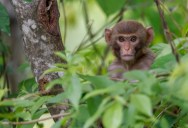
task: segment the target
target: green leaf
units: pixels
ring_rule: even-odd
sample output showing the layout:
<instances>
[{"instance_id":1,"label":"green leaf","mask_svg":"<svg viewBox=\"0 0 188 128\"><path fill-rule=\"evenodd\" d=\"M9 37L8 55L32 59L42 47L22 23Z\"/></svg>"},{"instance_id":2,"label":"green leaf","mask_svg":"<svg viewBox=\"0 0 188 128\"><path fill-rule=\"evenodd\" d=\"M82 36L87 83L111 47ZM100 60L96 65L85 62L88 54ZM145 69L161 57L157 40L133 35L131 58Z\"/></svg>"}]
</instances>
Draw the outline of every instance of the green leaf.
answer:
<instances>
[{"instance_id":1,"label":"green leaf","mask_svg":"<svg viewBox=\"0 0 188 128\"><path fill-rule=\"evenodd\" d=\"M6 90L4 89L0 89L0 101L6 92Z\"/></svg>"},{"instance_id":2,"label":"green leaf","mask_svg":"<svg viewBox=\"0 0 188 128\"><path fill-rule=\"evenodd\" d=\"M95 114L95 113L97 110L99 106L99 105L102 101L102 97L98 96L96 96L91 98L90 98L86 101L87 103L88 110L90 114L91 115Z\"/></svg>"},{"instance_id":3,"label":"green leaf","mask_svg":"<svg viewBox=\"0 0 188 128\"><path fill-rule=\"evenodd\" d=\"M167 120L164 118L162 118L160 122L160 124L161 128L169 128L170 127Z\"/></svg>"},{"instance_id":4,"label":"green leaf","mask_svg":"<svg viewBox=\"0 0 188 128\"><path fill-rule=\"evenodd\" d=\"M112 104L105 112L103 116L103 123L106 128L117 128L121 125L122 121L123 113L123 108L122 104L118 103L120 102L116 102Z\"/></svg>"},{"instance_id":5,"label":"green leaf","mask_svg":"<svg viewBox=\"0 0 188 128\"><path fill-rule=\"evenodd\" d=\"M89 98L94 97L98 95L103 95L107 93L111 93L112 91L112 93L118 91L124 92L123 89L124 89L124 85L127 85L125 84L116 84L115 82L114 86L109 86L108 88L100 89L95 90L85 95L85 97L83 99L85 100Z\"/></svg>"},{"instance_id":6,"label":"green leaf","mask_svg":"<svg viewBox=\"0 0 188 128\"><path fill-rule=\"evenodd\" d=\"M89 111L88 113L88 109L86 105L80 105L78 113L77 112L76 116L73 121L73 126L72 124L71 128L83 128L83 126L85 122L90 116Z\"/></svg>"},{"instance_id":7,"label":"green leaf","mask_svg":"<svg viewBox=\"0 0 188 128\"><path fill-rule=\"evenodd\" d=\"M24 119L25 120L31 120L31 113L27 111L20 111L22 112L17 112L15 113L15 117Z\"/></svg>"},{"instance_id":8,"label":"green leaf","mask_svg":"<svg viewBox=\"0 0 188 128\"><path fill-rule=\"evenodd\" d=\"M59 103L65 100L66 98L67 100L68 94L67 92L63 92L59 94L54 97L53 97L47 101L49 102L47 103Z\"/></svg>"},{"instance_id":9,"label":"green leaf","mask_svg":"<svg viewBox=\"0 0 188 128\"><path fill-rule=\"evenodd\" d=\"M164 49L165 47L169 47L168 44L162 43L158 43L150 47L154 53L158 56L161 52L161 49Z\"/></svg>"},{"instance_id":10,"label":"green leaf","mask_svg":"<svg viewBox=\"0 0 188 128\"><path fill-rule=\"evenodd\" d=\"M52 89L51 88L55 85L62 85L63 82L62 79L58 78L60 79L56 79L49 82L46 86L46 90Z\"/></svg>"},{"instance_id":11,"label":"green leaf","mask_svg":"<svg viewBox=\"0 0 188 128\"><path fill-rule=\"evenodd\" d=\"M90 128L90 127L101 115L104 110L105 110L106 106L110 99L108 96L107 98L105 98L99 106L99 107L93 116L88 119L84 125L84 127L82 128Z\"/></svg>"},{"instance_id":12,"label":"green leaf","mask_svg":"<svg viewBox=\"0 0 188 128\"><path fill-rule=\"evenodd\" d=\"M183 27L182 32L182 36L185 37L186 37L186 36L188 32L188 24L187 24Z\"/></svg>"},{"instance_id":13,"label":"green leaf","mask_svg":"<svg viewBox=\"0 0 188 128\"><path fill-rule=\"evenodd\" d=\"M115 85L115 82L111 80L110 80L108 76L88 76L80 75L80 77L92 83L96 89L103 89L107 87Z\"/></svg>"},{"instance_id":14,"label":"green leaf","mask_svg":"<svg viewBox=\"0 0 188 128\"><path fill-rule=\"evenodd\" d=\"M62 120L64 119L60 119L51 127L54 128L61 128L62 124Z\"/></svg>"},{"instance_id":15,"label":"green leaf","mask_svg":"<svg viewBox=\"0 0 188 128\"><path fill-rule=\"evenodd\" d=\"M165 55L156 59L154 63L152 64L151 68L163 68L167 69L168 68L172 68L174 64L176 64L175 58L171 53L166 55Z\"/></svg>"},{"instance_id":16,"label":"green leaf","mask_svg":"<svg viewBox=\"0 0 188 128\"><path fill-rule=\"evenodd\" d=\"M59 68L56 67L48 69L42 74L43 77L43 75L55 72L64 72L66 70L63 68Z\"/></svg>"},{"instance_id":17,"label":"green leaf","mask_svg":"<svg viewBox=\"0 0 188 128\"><path fill-rule=\"evenodd\" d=\"M30 109L32 116L44 103L45 105L45 102L51 97L49 96L43 96L45 97L40 97L36 102L35 100L35 105L31 107L31 111Z\"/></svg>"},{"instance_id":18,"label":"green leaf","mask_svg":"<svg viewBox=\"0 0 188 128\"><path fill-rule=\"evenodd\" d=\"M134 105L133 104L129 104L128 106L128 110L125 111L125 116L127 124L128 127L129 125L129 127L133 125L134 123L135 125L136 119L136 110Z\"/></svg>"},{"instance_id":19,"label":"green leaf","mask_svg":"<svg viewBox=\"0 0 188 128\"><path fill-rule=\"evenodd\" d=\"M11 106L20 107L24 107L33 106L35 103L33 101L18 99L14 99L16 100L5 100L1 102L0 101L0 106Z\"/></svg>"},{"instance_id":20,"label":"green leaf","mask_svg":"<svg viewBox=\"0 0 188 128\"><path fill-rule=\"evenodd\" d=\"M150 117L153 115L152 112L152 106L150 98L148 96L141 94L133 94L131 97L131 104L133 104L137 111L140 113Z\"/></svg>"},{"instance_id":21,"label":"green leaf","mask_svg":"<svg viewBox=\"0 0 188 128\"><path fill-rule=\"evenodd\" d=\"M55 56L56 55L62 59L63 60L67 60L67 57L64 53L60 52L55 52Z\"/></svg>"},{"instance_id":22,"label":"green leaf","mask_svg":"<svg viewBox=\"0 0 188 128\"><path fill-rule=\"evenodd\" d=\"M116 12L122 8L124 6L125 0L118 0L118 3L117 0L97 0L98 3L101 8L107 16L108 16Z\"/></svg>"},{"instance_id":23,"label":"green leaf","mask_svg":"<svg viewBox=\"0 0 188 128\"><path fill-rule=\"evenodd\" d=\"M37 91L38 87L38 84L36 83L35 78L28 78L30 79L23 80L19 85L19 92L23 91L28 93L32 93Z\"/></svg>"},{"instance_id":24,"label":"green leaf","mask_svg":"<svg viewBox=\"0 0 188 128\"><path fill-rule=\"evenodd\" d=\"M69 92L68 98L75 108L78 109L79 105L79 103L81 96L82 92L81 85L80 81L77 75L73 75L72 78L71 84L68 89L67 91Z\"/></svg>"},{"instance_id":25,"label":"green leaf","mask_svg":"<svg viewBox=\"0 0 188 128\"><path fill-rule=\"evenodd\" d=\"M160 49L160 54L157 54L159 55L155 58L157 59L163 56L165 56L171 54L172 54L171 48L170 45L167 44L163 45L165 44L161 45L164 47L160 47L163 49Z\"/></svg>"},{"instance_id":26,"label":"green leaf","mask_svg":"<svg viewBox=\"0 0 188 128\"><path fill-rule=\"evenodd\" d=\"M0 31L6 32L8 35L10 32L10 30L9 23L10 25L9 18L8 14L6 10L0 2Z\"/></svg>"},{"instance_id":27,"label":"green leaf","mask_svg":"<svg viewBox=\"0 0 188 128\"><path fill-rule=\"evenodd\" d=\"M147 75L148 74L147 71L136 70L132 70L134 71L127 72L124 74L125 78L131 81L137 80L142 81L148 78Z\"/></svg>"}]
</instances>

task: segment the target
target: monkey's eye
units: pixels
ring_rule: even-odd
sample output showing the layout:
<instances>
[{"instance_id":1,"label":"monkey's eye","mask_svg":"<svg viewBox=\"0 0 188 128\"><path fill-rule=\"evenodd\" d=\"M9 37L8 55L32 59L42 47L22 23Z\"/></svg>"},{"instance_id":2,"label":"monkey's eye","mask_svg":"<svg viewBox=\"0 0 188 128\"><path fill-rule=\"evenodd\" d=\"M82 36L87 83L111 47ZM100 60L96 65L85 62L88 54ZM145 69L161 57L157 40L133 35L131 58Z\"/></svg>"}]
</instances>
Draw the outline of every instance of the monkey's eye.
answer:
<instances>
[{"instance_id":1,"label":"monkey's eye","mask_svg":"<svg viewBox=\"0 0 188 128\"><path fill-rule=\"evenodd\" d=\"M137 37L136 36L132 36L130 40L131 42L135 42L137 39Z\"/></svg>"},{"instance_id":2,"label":"monkey's eye","mask_svg":"<svg viewBox=\"0 0 188 128\"><path fill-rule=\"evenodd\" d=\"M124 42L125 40L126 39L122 36L119 36L118 38L119 42Z\"/></svg>"}]
</instances>

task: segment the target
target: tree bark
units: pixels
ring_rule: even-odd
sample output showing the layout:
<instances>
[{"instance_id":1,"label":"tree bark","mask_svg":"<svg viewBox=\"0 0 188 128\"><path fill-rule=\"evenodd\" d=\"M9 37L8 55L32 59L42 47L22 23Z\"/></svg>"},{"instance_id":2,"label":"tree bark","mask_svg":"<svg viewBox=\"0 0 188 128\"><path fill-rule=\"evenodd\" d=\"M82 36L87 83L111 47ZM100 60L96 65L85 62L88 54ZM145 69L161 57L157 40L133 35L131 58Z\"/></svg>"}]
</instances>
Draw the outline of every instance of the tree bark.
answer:
<instances>
[{"instance_id":1,"label":"tree bark","mask_svg":"<svg viewBox=\"0 0 188 128\"><path fill-rule=\"evenodd\" d=\"M56 63L64 63L61 59L54 55L54 52L58 51L62 51L64 50L64 46L62 42L59 25L59 13L58 9L57 2L56 0L34 0L30 3L25 2L22 0L12 0L12 3L14 7L17 17L23 36L23 42L25 53L31 65L33 73L39 85L39 90L43 92L45 91L45 85L52 80L56 79L60 77L59 75L64 73L51 73L44 76L40 76L44 73L44 71L52 67ZM51 115L59 114L62 111L66 111L68 107L64 106L55 106L55 108L53 104L53 107L49 107L49 112L50 110ZM61 86L57 85L55 85L53 89L50 90L48 94L56 94L63 90Z\"/></svg>"}]
</instances>

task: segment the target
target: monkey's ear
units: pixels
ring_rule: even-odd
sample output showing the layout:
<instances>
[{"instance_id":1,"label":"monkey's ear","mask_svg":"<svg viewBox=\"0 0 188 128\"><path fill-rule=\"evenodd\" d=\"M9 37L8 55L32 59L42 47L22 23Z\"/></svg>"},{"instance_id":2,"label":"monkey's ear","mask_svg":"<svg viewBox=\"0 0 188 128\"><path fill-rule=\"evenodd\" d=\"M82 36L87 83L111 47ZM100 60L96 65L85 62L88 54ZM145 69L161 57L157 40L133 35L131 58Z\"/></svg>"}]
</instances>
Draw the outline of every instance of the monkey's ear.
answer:
<instances>
[{"instance_id":1,"label":"monkey's ear","mask_svg":"<svg viewBox=\"0 0 188 128\"><path fill-rule=\"evenodd\" d=\"M111 38L112 30L110 29L105 29L105 38L106 42L110 45L111 44L110 41L111 43Z\"/></svg>"},{"instance_id":2,"label":"monkey's ear","mask_svg":"<svg viewBox=\"0 0 188 128\"><path fill-rule=\"evenodd\" d=\"M146 27L147 35L147 44L148 44L153 40L154 36L154 32L152 27L148 27L147 29Z\"/></svg>"}]
</instances>

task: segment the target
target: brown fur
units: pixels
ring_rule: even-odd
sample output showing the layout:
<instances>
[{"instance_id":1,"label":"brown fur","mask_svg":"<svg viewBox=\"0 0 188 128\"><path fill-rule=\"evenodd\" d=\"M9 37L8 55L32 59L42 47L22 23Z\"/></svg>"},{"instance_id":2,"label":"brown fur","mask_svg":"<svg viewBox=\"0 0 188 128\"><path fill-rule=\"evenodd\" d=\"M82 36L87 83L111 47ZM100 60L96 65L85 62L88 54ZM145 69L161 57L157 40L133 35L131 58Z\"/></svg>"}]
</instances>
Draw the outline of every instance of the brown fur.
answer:
<instances>
[{"instance_id":1,"label":"brown fur","mask_svg":"<svg viewBox=\"0 0 188 128\"><path fill-rule=\"evenodd\" d=\"M147 48L150 42L152 41L153 37L153 32L152 28L145 28L142 24L135 21L122 21L118 23L111 29L106 29L105 32L105 38L107 43L111 46L115 56L116 56L116 60L109 66L108 71L111 78L111 79L118 80L122 80L123 78L122 74L125 72L132 70L145 70L149 69L154 59L155 58L153 53ZM118 43L117 38L120 35L124 35L130 37L128 36L134 35L138 38L136 43L131 43L131 41L125 41L122 43ZM122 56L120 51L124 51L127 55L129 53L134 55L133 59L129 60L126 60L122 59ZM129 43L129 45L124 45L125 43ZM130 46L129 47L129 48L126 47Z\"/></svg>"}]
</instances>

